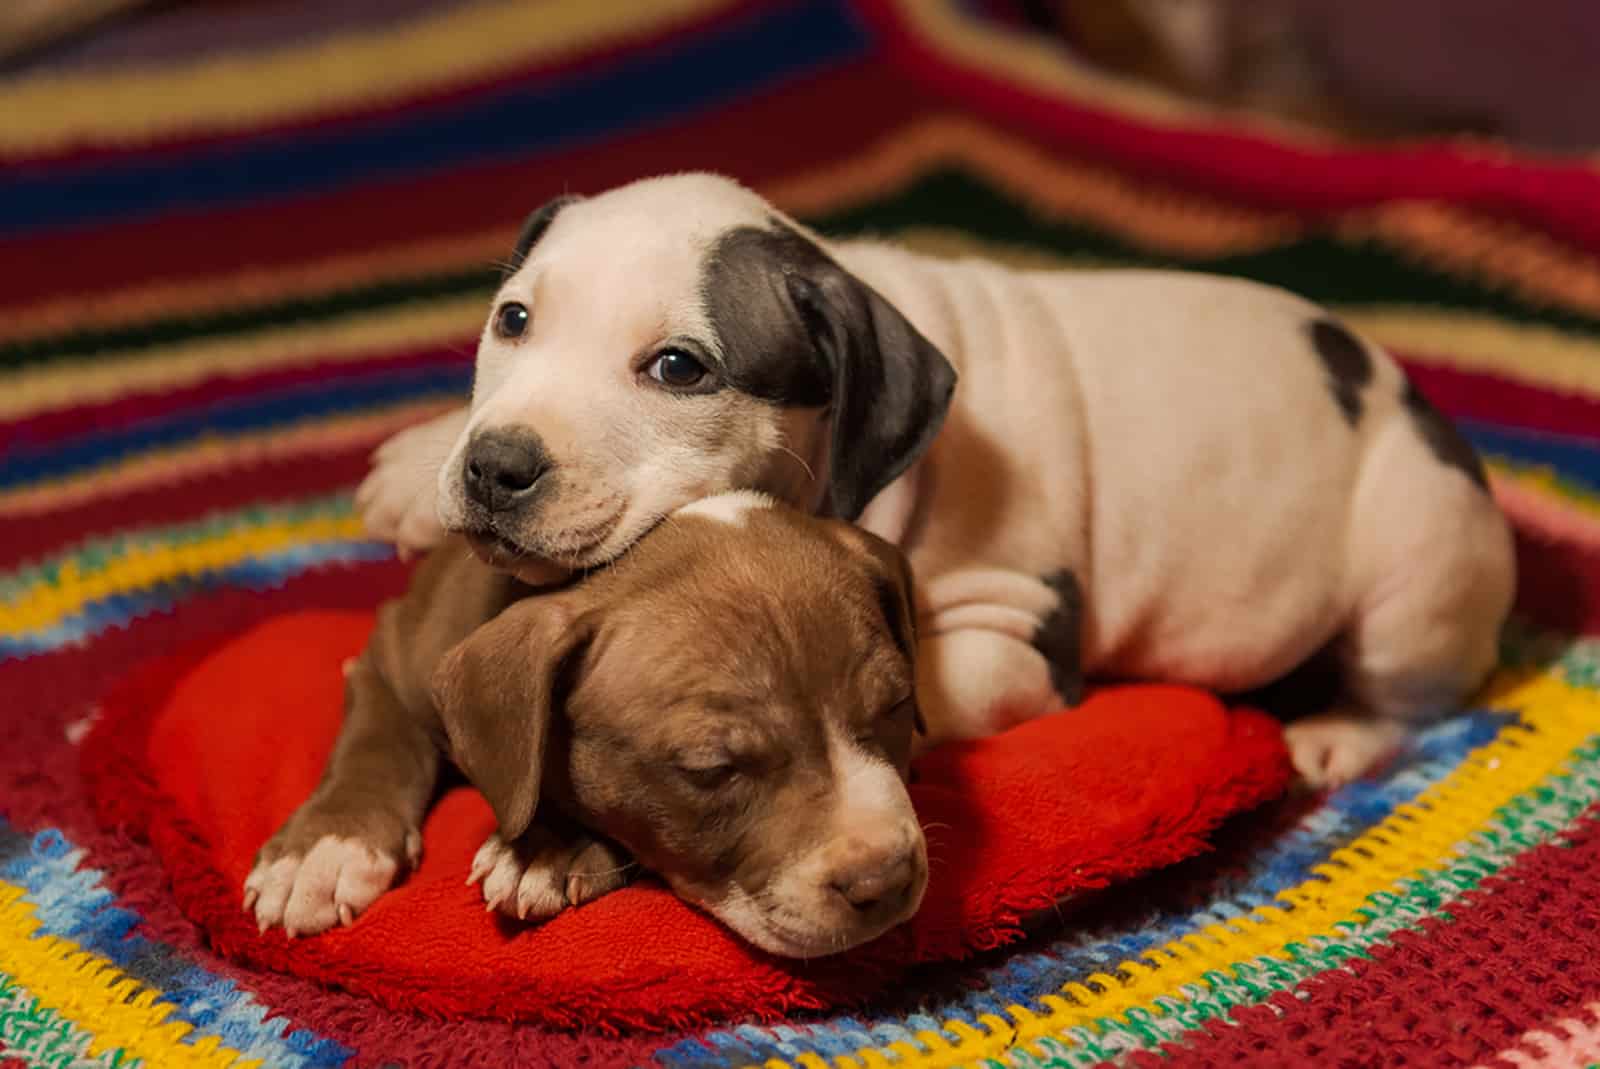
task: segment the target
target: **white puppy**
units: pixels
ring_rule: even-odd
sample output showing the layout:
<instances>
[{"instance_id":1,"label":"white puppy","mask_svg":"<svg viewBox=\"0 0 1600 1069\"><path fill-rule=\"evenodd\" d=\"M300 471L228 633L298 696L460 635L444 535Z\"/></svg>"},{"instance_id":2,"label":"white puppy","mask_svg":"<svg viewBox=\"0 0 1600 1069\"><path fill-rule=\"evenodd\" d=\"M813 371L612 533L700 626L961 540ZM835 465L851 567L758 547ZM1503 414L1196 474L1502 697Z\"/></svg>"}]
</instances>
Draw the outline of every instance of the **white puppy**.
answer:
<instances>
[{"instance_id":1,"label":"white puppy","mask_svg":"<svg viewBox=\"0 0 1600 1069\"><path fill-rule=\"evenodd\" d=\"M1150 271L1024 272L976 260L936 260L881 243L823 241L735 182L705 174L642 180L592 199L561 198L530 217L481 339L471 406L399 435L384 446L358 500L374 532L423 549L447 530L465 532L487 561L535 581L614 559L663 516L698 496L748 486L861 524L907 550L919 585L919 684L932 740L985 735L1077 699L1084 675L1162 679L1230 691L1265 685L1327 646L1338 650L1348 702L1290 730L1295 762L1309 780L1329 784L1361 773L1412 722L1460 704L1490 672L1515 585L1512 540L1473 451L1386 355L1304 300L1270 287L1218 277Z\"/></svg>"}]
</instances>

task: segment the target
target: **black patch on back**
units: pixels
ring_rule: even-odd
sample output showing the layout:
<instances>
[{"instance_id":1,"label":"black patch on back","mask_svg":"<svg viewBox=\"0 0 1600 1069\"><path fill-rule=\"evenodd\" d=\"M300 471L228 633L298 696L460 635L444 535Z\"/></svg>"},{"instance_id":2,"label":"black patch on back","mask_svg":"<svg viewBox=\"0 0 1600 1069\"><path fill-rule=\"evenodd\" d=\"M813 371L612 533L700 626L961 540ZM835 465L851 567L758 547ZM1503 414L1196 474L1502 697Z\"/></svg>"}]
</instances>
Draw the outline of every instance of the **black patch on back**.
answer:
<instances>
[{"instance_id":1,"label":"black patch on back","mask_svg":"<svg viewBox=\"0 0 1600 1069\"><path fill-rule=\"evenodd\" d=\"M1342 325L1330 319L1318 319L1310 323L1307 328L1314 348L1327 373L1329 387L1347 423L1354 428L1359 422L1364 408L1361 392L1373 379L1373 362L1364 345Z\"/></svg>"},{"instance_id":2,"label":"black patch on back","mask_svg":"<svg viewBox=\"0 0 1600 1069\"><path fill-rule=\"evenodd\" d=\"M1058 605L1038 624L1032 644L1048 663L1053 687L1066 703L1073 706L1082 700L1084 686L1082 672L1081 634L1083 614L1083 598L1081 588L1074 574L1067 569L1042 577L1042 582L1057 595Z\"/></svg>"},{"instance_id":3,"label":"black patch on back","mask_svg":"<svg viewBox=\"0 0 1600 1069\"><path fill-rule=\"evenodd\" d=\"M784 406L823 407L831 400L833 377L817 349L809 327L788 294L787 276L819 270L831 262L815 244L788 228L737 227L724 233L709 252L700 284L705 311L721 346L721 379L731 387L749 395Z\"/></svg>"},{"instance_id":4,"label":"black patch on back","mask_svg":"<svg viewBox=\"0 0 1600 1069\"><path fill-rule=\"evenodd\" d=\"M1488 490L1487 476L1481 460L1473 448L1448 419L1444 416L1408 381L1402 395L1402 400L1418 432L1436 458L1443 464L1457 469L1481 489Z\"/></svg>"},{"instance_id":5,"label":"black patch on back","mask_svg":"<svg viewBox=\"0 0 1600 1069\"><path fill-rule=\"evenodd\" d=\"M524 221L512 254L503 266L501 277L502 283L522 267L528 254L554 220L558 212L566 206L582 199L579 195L565 194L552 199L530 214Z\"/></svg>"}]
</instances>

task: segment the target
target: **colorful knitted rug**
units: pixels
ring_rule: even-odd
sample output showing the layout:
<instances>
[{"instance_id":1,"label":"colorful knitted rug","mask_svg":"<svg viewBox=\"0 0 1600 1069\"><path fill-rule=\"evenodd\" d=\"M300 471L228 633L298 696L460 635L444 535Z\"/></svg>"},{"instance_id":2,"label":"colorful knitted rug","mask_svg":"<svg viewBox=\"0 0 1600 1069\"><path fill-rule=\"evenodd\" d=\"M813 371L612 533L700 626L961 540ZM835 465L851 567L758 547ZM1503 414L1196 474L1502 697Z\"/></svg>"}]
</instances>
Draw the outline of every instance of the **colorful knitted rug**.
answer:
<instances>
[{"instance_id":1,"label":"colorful knitted rug","mask_svg":"<svg viewBox=\"0 0 1600 1069\"><path fill-rule=\"evenodd\" d=\"M1600 644L1600 499L1600 167L1473 144L1348 145L1296 128L1226 118L1086 72L996 4L947 0L587 0L571 2L283 0L269 4L179 5L0 77L0 1032L0 1065L652 1065L670 1069L1092 1065L1568 1066L1600 1061ZM95 823L79 781L76 745L100 695L138 661L296 608L363 608L402 588L406 570L385 547L362 540L349 495L378 439L462 395L486 294L523 213L548 196L685 167L729 171L824 230L889 234L925 249L1052 265L1162 264L1248 275L1303 291L1390 347L1489 458L1495 491L1519 526L1523 591L1499 678L1475 708L1424 733L1381 778L1236 819L1211 854L1117 892L1005 953L915 974L894 997L846 1014L664 1037L570 1033L391 1014L358 997L220 962L180 915L147 846Z\"/></svg>"}]
</instances>

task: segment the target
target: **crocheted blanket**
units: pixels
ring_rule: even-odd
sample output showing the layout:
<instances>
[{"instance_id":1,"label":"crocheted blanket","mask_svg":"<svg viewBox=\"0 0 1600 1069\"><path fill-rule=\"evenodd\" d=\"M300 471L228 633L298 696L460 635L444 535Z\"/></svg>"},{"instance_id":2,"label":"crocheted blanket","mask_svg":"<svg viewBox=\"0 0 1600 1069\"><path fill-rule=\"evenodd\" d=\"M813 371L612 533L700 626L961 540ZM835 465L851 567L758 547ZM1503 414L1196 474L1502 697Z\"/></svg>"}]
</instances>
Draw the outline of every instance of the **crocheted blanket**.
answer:
<instances>
[{"instance_id":1,"label":"crocheted blanket","mask_svg":"<svg viewBox=\"0 0 1600 1069\"><path fill-rule=\"evenodd\" d=\"M274 5L180 5L0 78L0 1045L6 1065L650 1065L665 1069L991 1065L1579 1065L1600 1060L1600 648L1600 497L1600 171L1589 161L1534 159L1485 143L1348 144L1299 128L1225 117L1089 72L1008 17L1012 4L958 0L593 0L547 3L297 0ZM78 777L77 744L101 694L138 661L296 608L364 608L402 588L407 568L361 534L349 497L377 440L462 395L487 291L524 211L549 195L691 166L729 171L825 231L884 233L929 250L1048 265L1157 264L1244 274L1303 291L1387 346L1488 457L1494 491L1518 525L1523 589L1500 676L1473 708L1425 732L1381 778L1236 819L1211 854L1129 887L1003 953L916 973L893 997L844 1013L664 1037L564 1032L402 1015L295 978L240 969L212 956L178 911L147 846L95 822Z\"/></svg>"}]
</instances>

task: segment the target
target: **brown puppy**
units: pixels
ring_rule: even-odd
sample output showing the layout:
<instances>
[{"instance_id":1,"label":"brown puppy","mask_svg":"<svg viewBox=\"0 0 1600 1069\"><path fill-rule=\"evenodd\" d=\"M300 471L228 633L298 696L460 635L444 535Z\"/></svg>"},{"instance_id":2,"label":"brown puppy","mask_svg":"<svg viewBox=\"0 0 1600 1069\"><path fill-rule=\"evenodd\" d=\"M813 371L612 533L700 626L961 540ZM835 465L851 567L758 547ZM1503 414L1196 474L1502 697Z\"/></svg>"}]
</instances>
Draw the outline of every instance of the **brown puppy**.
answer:
<instances>
[{"instance_id":1,"label":"brown puppy","mask_svg":"<svg viewBox=\"0 0 1600 1069\"><path fill-rule=\"evenodd\" d=\"M874 938L916 911L927 879L925 844L904 786L915 722L912 613L908 569L891 545L841 522L817 519L748 492L691 504L668 518L613 567L556 593L537 594L480 562L460 539L446 544L423 564L406 596L384 606L368 648L347 669L346 721L318 789L263 848L246 884L245 905L261 924L304 935L351 922L418 856L421 821L444 755L452 758L489 800L500 826L473 863L489 906L522 918L543 918L623 885L634 859L759 948L788 957L831 953Z\"/></svg>"}]
</instances>

